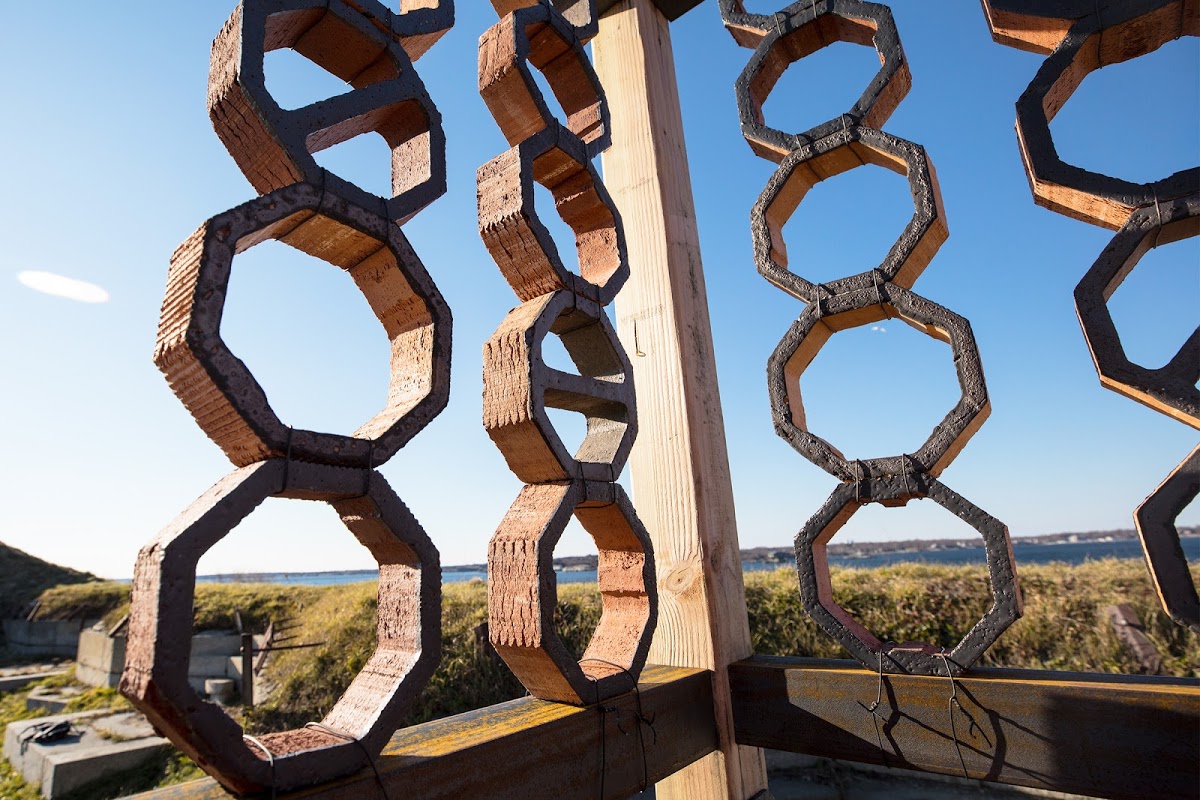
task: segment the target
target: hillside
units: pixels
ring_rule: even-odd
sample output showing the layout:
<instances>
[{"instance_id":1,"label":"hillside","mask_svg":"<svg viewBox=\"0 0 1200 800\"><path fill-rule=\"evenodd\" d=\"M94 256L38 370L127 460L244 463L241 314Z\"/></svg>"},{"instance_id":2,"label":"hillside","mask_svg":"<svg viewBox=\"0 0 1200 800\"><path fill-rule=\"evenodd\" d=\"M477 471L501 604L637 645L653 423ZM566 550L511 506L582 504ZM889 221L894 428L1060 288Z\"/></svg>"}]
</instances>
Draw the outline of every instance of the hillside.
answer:
<instances>
[{"instance_id":1,"label":"hillside","mask_svg":"<svg viewBox=\"0 0 1200 800\"><path fill-rule=\"evenodd\" d=\"M96 576L56 565L42 560L0 542L0 619L7 619L23 615L42 592L57 585L82 583L98 580Z\"/></svg>"}]
</instances>

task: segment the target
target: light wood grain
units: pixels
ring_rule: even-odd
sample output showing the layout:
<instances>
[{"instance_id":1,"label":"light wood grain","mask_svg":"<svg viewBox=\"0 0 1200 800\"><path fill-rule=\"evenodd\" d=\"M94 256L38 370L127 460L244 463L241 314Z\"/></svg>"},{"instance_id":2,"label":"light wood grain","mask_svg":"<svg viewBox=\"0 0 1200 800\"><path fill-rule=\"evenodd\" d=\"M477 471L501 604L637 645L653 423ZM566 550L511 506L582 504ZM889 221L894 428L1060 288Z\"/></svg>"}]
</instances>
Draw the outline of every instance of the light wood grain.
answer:
<instances>
[{"instance_id":1,"label":"light wood grain","mask_svg":"<svg viewBox=\"0 0 1200 800\"><path fill-rule=\"evenodd\" d=\"M705 290L668 23L650 0L621 0L601 20L601 32L593 44L596 67L612 108L613 146L603 154L604 180L625 222L632 277L617 300L618 334L631 356L638 393L640 433L631 460L635 505L654 541L658 570L660 605L658 629L650 654L651 663L714 669L715 712L722 749L658 785L659 799L751 798L767 787L761 751L734 744L726 665L751 654L733 500Z\"/></svg>"}]
</instances>

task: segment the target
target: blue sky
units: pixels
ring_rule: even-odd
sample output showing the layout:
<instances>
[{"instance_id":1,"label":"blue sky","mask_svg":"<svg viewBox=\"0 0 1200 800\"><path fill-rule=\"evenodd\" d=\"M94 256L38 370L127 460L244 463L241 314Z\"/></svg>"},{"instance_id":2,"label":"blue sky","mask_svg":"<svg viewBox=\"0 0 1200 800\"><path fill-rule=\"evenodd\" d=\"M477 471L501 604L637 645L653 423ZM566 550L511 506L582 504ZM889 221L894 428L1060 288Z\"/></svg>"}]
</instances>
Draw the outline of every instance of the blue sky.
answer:
<instances>
[{"instance_id":1,"label":"blue sky","mask_svg":"<svg viewBox=\"0 0 1200 800\"><path fill-rule=\"evenodd\" d=\"M0 433L7 444L0 540L41 557L111 577L129 577L137 548L231 468L170 392L150 359L169 255L201 222L255 196L212 131L204 108L209 45L233 6L226 0L172 4L130 0L120 4L73 4L68 14L25 3L6 9L1 144L7 188L0 196ZM1197 432L1100 387L1074 315L1072 290L1112 233L1034 207L1016 150L1013 106L1042 59L992 43L977 3L941 1L895 3L894 12L913 73L914 89L884 129L926 146L940 177L951 235L914 290L972 320L991 391L993 416L943 476L942 481L1023 534L1131 527L1131 511L1196 444ZM715 1L707 2L674 25L673 33L743 546L785 545L834 488L834 480L793 452L772 430L765 384L765 360L802 306L759 278L751 262L748 213L774 166L753 156L739 134L732 85L749 56L720 27ZM448 410L382 470L435 540L447 565L483 561L489 536L520 488L480 424L480 347L516 301L476 234L474 169L506 148L476 91L476 41L496 19L488 3L463 0L456 27L417 66L445 120L450 192L404 229L454 311L453 393ZM387 341L352 284L334 269L278 247L262 246L237 260L224 331L231 348L253 368L283 420L302 427L348 432L374 412L386 388ZM902 325L839 333L806 374L805 397L814 429L856 458L914 450L957 398L949 350ZM1062 155L1071 163L1133 179L1153 180L1198 162L1200 45L1186 38L1140 60L1089 76L1052 126ZM866 167L821 184L806 198L787 229L791 258L811 278L831 280L878 264L912 212L903 178ZM202 572L368 568L372 560L323 506L273 499L204 558ZM1194 327L1200 310L1200 241L1191 240L1152 251L1112 300L1130 354L1151 367L1164 363ZM849 108L877 67L872 50L835 44L787 72L765 109L775 127L804 130ZM899 510L863 510L838 539L969 536L969 528L927 502ZM387 150L374 138L329 151L321 163L376 193L387 185ZM271 84L286 105L339 91L284 55L268 61ZM32 290L16 276L38 270L99 285L109 301L80 303ZM585 535L571 531L557 552L588 552ZM1180 522L1200 522L1195 503Z\"/></svg>"}]
</instances>

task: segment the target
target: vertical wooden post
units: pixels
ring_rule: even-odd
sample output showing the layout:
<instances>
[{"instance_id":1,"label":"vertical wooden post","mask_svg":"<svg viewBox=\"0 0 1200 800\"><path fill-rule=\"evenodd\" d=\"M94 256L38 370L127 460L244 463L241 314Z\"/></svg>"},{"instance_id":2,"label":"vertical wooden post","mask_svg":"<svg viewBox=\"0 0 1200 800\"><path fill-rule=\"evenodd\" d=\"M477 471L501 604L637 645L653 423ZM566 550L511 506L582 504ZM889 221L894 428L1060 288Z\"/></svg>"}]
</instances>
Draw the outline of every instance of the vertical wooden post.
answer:
<instances>
[{"instance_id":1,"label":"vertical wooden post","mask_svg":"<svg viewBox=\"0 0 1200 800\"><path fill-rule=\"evenodd\" d=\"M249 633L242 633L241 638L242 683L241 687L242 703L245 707L250 708L254 706L254 660L253 656L254 646L253 635Z\"/></svg>"},{"instance_id":2,"label":"vertical wooden post","mask_svg":"<svg viewBox=\"0 0 1200 800\"><path fill-rule=\"evenodd\" d=\"M639 412L639 434L631 458L635 505L655 545L660 595L659 627L648 657L651 663L712 669L715 675L714 700L722 750L692 765L658 786L659 800L749 799L766 791L765 769L761 750L735 744L726 665L752 654L728 461L698 237L668 22L651 0L621 0L601 19L600 33L593 43L595 64L612 110L613 146L603 154L604 180L623 218L633 275L617 300L618 331L633 363Z\"/></svg>"}]
</instances>

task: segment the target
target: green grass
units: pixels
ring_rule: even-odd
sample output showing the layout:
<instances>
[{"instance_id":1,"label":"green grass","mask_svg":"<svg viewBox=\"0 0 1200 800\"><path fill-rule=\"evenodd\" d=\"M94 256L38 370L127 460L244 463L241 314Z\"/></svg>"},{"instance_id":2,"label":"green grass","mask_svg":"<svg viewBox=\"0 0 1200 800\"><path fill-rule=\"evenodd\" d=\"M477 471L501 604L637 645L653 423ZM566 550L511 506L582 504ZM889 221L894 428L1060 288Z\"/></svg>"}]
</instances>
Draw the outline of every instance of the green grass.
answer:
<instances>
[{"instance_id":1,"label":"green grass","mask_svg":"<svg viewBox=\"0 0 1200 800\"><path fill-rule=\"evenodd\" d=\"M268 700L241 716L249 733L283 730L321 719L369 658L375 644L376 584L368 583L347 586L319 587L237 584L201 584L196 593L196 629L231 628L236 607L251 630L261 630L269 619L293 618L292 643L321 643L317 648L281 651L268 660L265 678L277 688ZM1197 677L1200 666L1200 636L1175 625L1161 610L1141 561L1102 560L1078 565L1029 565L1019 568L1026 613L983 657L982 665L1092 672L1137 672L1137 666L1121 647L1101 611L1106 604L1129 603L1136 610L1171 675ZM983 567L904 564L870 569L832 568L835 598L878 636L896 641L919 640L953 646L991 604ZM477 643L477 630L486 620L486 584L477 581L443 586L443 650L441 662L409 716L414 724L502 702L526 694L504 664ZM802 613L793 569L746 573L747 610L755 653L843 659L847 654ZM600 600L595 584L563 584L556 609L557 629L569 648L580 654L600 617ZM47 615L82 603L114 619L128 610L127 588L113 584L85 584L42 595ZM150 765L125 781L87 798L97 800L199 776L195 766L176 753ZM123 706L124 701L108 689L91 690L74 701L72 710ZM34 795L0 760L0 798L33 800ZM27 716L22 693L0 697L0 724ZM1192 569L1200 579L1200 564Z\"/></svg>"},{"instance_id":2,"label":"green grass","mask_svg":"<svg viewBox=\"0 0 1200 800\"><path fill-rule=\"evenodd\" d=\"M1200 667L1200 637L1174 623L1162 610L1141 561L1107 559L1076 565L1054 564L1020 566L1019 577L1025 604L1024 617L1012 626L984 656L979 665L1091 672L1123 673L1138 672L1137 663L1122 649L1109 623L1100 616L1104 606L1127 602L1135 609L1164 662L1164 673L1195 678ZM896 641L924 641L940 646L953 647L991 604L984 567L935 565L909 563L870 569L831 568L834 595L840 604L880 638ZM746 574L747 605L754 651L761 654L845 658L845 651L806 617L800 606L795 573L791 569ZM1200 564L1192 572L1200 578Z\"/></svg>"},{"instance_id":3,"label":"green grass","mask_svg":"<svg viewBox=\"0 0 1200 800\"><path fill-rule=\"evenodd\" d=\"M0 619L9 619L24 616L32 602L48 588L64 584L83 583L98 580L95 576L49 563L0 542Z\"/></svg>"}]
</instances>

